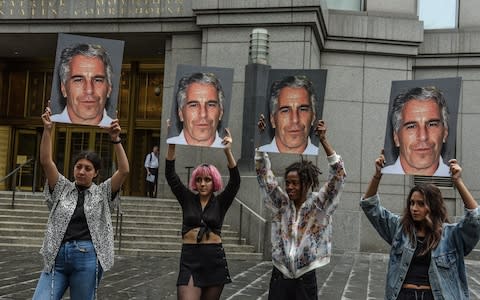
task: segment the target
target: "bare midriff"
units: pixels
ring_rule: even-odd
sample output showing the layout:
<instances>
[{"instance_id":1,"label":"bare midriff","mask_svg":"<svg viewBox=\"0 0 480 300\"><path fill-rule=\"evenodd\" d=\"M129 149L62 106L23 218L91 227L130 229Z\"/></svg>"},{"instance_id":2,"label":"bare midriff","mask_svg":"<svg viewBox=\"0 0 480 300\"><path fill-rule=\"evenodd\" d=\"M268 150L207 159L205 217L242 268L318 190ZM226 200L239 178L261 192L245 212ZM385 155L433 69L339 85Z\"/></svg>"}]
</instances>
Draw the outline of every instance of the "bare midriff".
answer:
<instances>
[{"instance_id":1,"label":"bare midriff","mask_svg":"<svg viewBox=\"0 0 480 300\"><path fill-rule=\"evenodd\" d=\"M200 229L200 227L198 227L190 230L183 236L182 240L184 244L197 244L197 236ZM207 234L204 234L201 241L200 240L199 244L215 244L222 243L221 237L218 235L212 232L210 232L207 240Z\"/></svg>"},{"instance_id":2,"label":"bare midriff","mask_svg":"<svg viewBox=\"0 0 480 300\"><path fill-rule=\"evenodd\" d=\"M402 286L403 288L412 289L417 289L421 290L430 289L432 288L428 285L423 285L407 284L403 284Z\"/></svg>"}]
</instances>

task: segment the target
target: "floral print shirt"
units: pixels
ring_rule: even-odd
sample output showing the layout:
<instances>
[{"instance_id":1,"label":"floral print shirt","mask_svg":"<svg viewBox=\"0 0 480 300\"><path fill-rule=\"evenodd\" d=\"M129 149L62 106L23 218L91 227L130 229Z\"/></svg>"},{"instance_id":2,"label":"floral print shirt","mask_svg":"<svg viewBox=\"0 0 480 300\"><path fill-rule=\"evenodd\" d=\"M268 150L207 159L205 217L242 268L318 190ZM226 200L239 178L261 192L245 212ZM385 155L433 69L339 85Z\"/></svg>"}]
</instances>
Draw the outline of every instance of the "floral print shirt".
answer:
<instances>
[{"instance_id":1,"label":"floral print shirt","mask_svg":"<svg viewBox=\"0 0 480 300\"><path fill-rule=\"evenodd\" d=\"M267 154L262 152L257 152L256 159L256 165L257 177L265 204L273 213L271 235L273 265L289 278L297 278L310 271L329 263L331 254L332 226L332 215L337 207L344 187L344 180L346 175L342 158L335 153L327 157L329 164L328 180L318 192L309 192L306 200L297 212L294 203L290 201L287 193L283 191L272 171L270 161Z\"/></svg>"},{"instance_id":2,"label":"floral print shirt","mask_svg":"<svg viewBox=\"0 0 480 300\"><path fill-rule=\"evenodd\" d=\"M84 211L92 239L98 259L104 271L108 270L113 266L114 258L114 237L110 211L114 208L118 200L118 192L112 200L111 182L110 178L98 185L93 183L85 192ZM44 193L47 206L50 211L43 243L42 247L40 251L44 259L44 272L51 272L59 249L71 218L74 212L77 203L78 193L74 182L72 182L59 173L59 177L52 192L50 190L48 182L45 184Z\"/></svg>"}]
</instances>

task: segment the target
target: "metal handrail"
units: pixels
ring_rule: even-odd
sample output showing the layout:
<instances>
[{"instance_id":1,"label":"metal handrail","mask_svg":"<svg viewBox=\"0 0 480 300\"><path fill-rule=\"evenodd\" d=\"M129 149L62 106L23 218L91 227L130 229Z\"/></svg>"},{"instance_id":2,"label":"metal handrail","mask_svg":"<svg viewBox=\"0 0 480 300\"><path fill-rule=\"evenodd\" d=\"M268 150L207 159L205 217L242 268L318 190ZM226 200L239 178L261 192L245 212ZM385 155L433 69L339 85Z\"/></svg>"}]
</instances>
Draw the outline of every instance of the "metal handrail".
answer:
<instances>
[{"instance_id":1,"label":"metal handrail","mask_svg":"<svg viewBox=\"0 0 480 300\"><path fill-rule=\"evenodd\" d=\"M266 228L267 220L260 215L251 208L237 197L233 198L240 206L239 230L239 244L241 244L242 235L243 229L243 224L242 226L243 220L243 208L244 208L252 215L262 223L263 229L263 234L265 238L266 234ZM260 252L261 248L260 246L261 242L260 243L261 236L259 235L258 239L257 248L257 252ZM262 249L266 248L265 247L265 239L264 237L262 246L263 245Z\"/></svg>"},{"instance_id":2,"label":"metal handrail","mask_svg":"<svg viewBox=\"0 0 480 300\"><path fill-rule=\"evenodd\" d=\"M242 207L243 206L252 214L263 223L266 223L267 221L267 220L257 213L246 204L237 197L235 197L235 201L239 203Z\"/></svg>"},{"instance_id":3,"label":"metal handrail","mask_svg":"<svg viewBox=\"0 0 480 300\"><path fill-rule=\"evenodd\" d=\"M120 197L121 190L119 190L118 193L118 201L116 207L117 212L116 215L116 219L115 232L114 236L116 240L118 236L118 251L120 255L121 249L122 236L123 218L123 212L121 208L121 195ZM120 218L120 223L119 221Z\"/></svg>"},{"instance_id":4,"label":"metal handrail","mask_svg":"<svg viewBox=\"0 0 480 300\"><path fill-rule=\"evenodd\" d=\"M17 184L16 179L16 174L26 165L31 163L35 161L35 160L36 159L32 158L20 165L9 173L4 178L0 179L0 183L13 176L12 198L12 202L11 204L13 210L15 208L14 203L15 199L16 185ZM32 190L33 193L35 190L35 176L33 179ZM36 174L36 168L34 164L34 174Z\"/></svg>"}]
</instances>

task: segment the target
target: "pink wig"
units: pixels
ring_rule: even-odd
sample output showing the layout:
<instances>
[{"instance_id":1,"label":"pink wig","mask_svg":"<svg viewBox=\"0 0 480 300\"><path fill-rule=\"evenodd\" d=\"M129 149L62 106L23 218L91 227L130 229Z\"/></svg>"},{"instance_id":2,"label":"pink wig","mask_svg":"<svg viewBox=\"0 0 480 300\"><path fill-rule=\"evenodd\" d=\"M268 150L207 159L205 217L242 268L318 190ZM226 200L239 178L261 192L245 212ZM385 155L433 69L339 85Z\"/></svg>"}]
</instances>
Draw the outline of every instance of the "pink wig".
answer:
<instances>
[{"instance_id":1,"label":"pink wig","mask_svg":"<svg viewBox=\"0 0 480 300\"><path fill-rule=\"evenodd\" d=\"M190 179L189 186L190 189L195 191L197 190L196 185L196 178L200 176L208 176L212 177L213 183L213 192L215 192L222 189L223 187L223 182L220 173L216 167L212 165L208 164L201 164L195 168Z\"/></svg>"}]
</instances>

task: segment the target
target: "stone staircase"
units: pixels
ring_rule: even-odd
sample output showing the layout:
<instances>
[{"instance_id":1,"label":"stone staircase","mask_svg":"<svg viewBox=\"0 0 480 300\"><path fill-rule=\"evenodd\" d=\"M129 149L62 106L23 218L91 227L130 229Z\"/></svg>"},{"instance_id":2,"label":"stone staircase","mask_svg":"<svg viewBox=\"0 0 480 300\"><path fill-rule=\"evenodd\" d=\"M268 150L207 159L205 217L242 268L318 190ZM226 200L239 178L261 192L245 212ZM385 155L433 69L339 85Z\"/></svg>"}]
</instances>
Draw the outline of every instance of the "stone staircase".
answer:
<instances>
[{"instance_id":1,"label":"stone staircase","mask_svg":"<svg viewBox=\"0 0 480 300\"><path fill-rule=\"evenodd\" d=\"M156 199L137 197L122 197L121 208L123 212L121 238L119 230L120 222L117 226L117 211L112 212L112 220L115 233L115 250L117 254L126 255L142 255L179 256L181 247L181 220L182 214L181 209L177 201L173 199ZM29 249L36 251L40 249L49 212L43 200L43 195L40 191L34 194L26 192L17 192L15 198L15 206L13 210L11 204L12 192L0 192L0 249ZM232 230L227 224L222 227L222 239L226 254L228 259L262 259L261 253L255 253L254 247L245 243L245 239L239 237L238 233Z\"/></svg>"}]
</instances>

